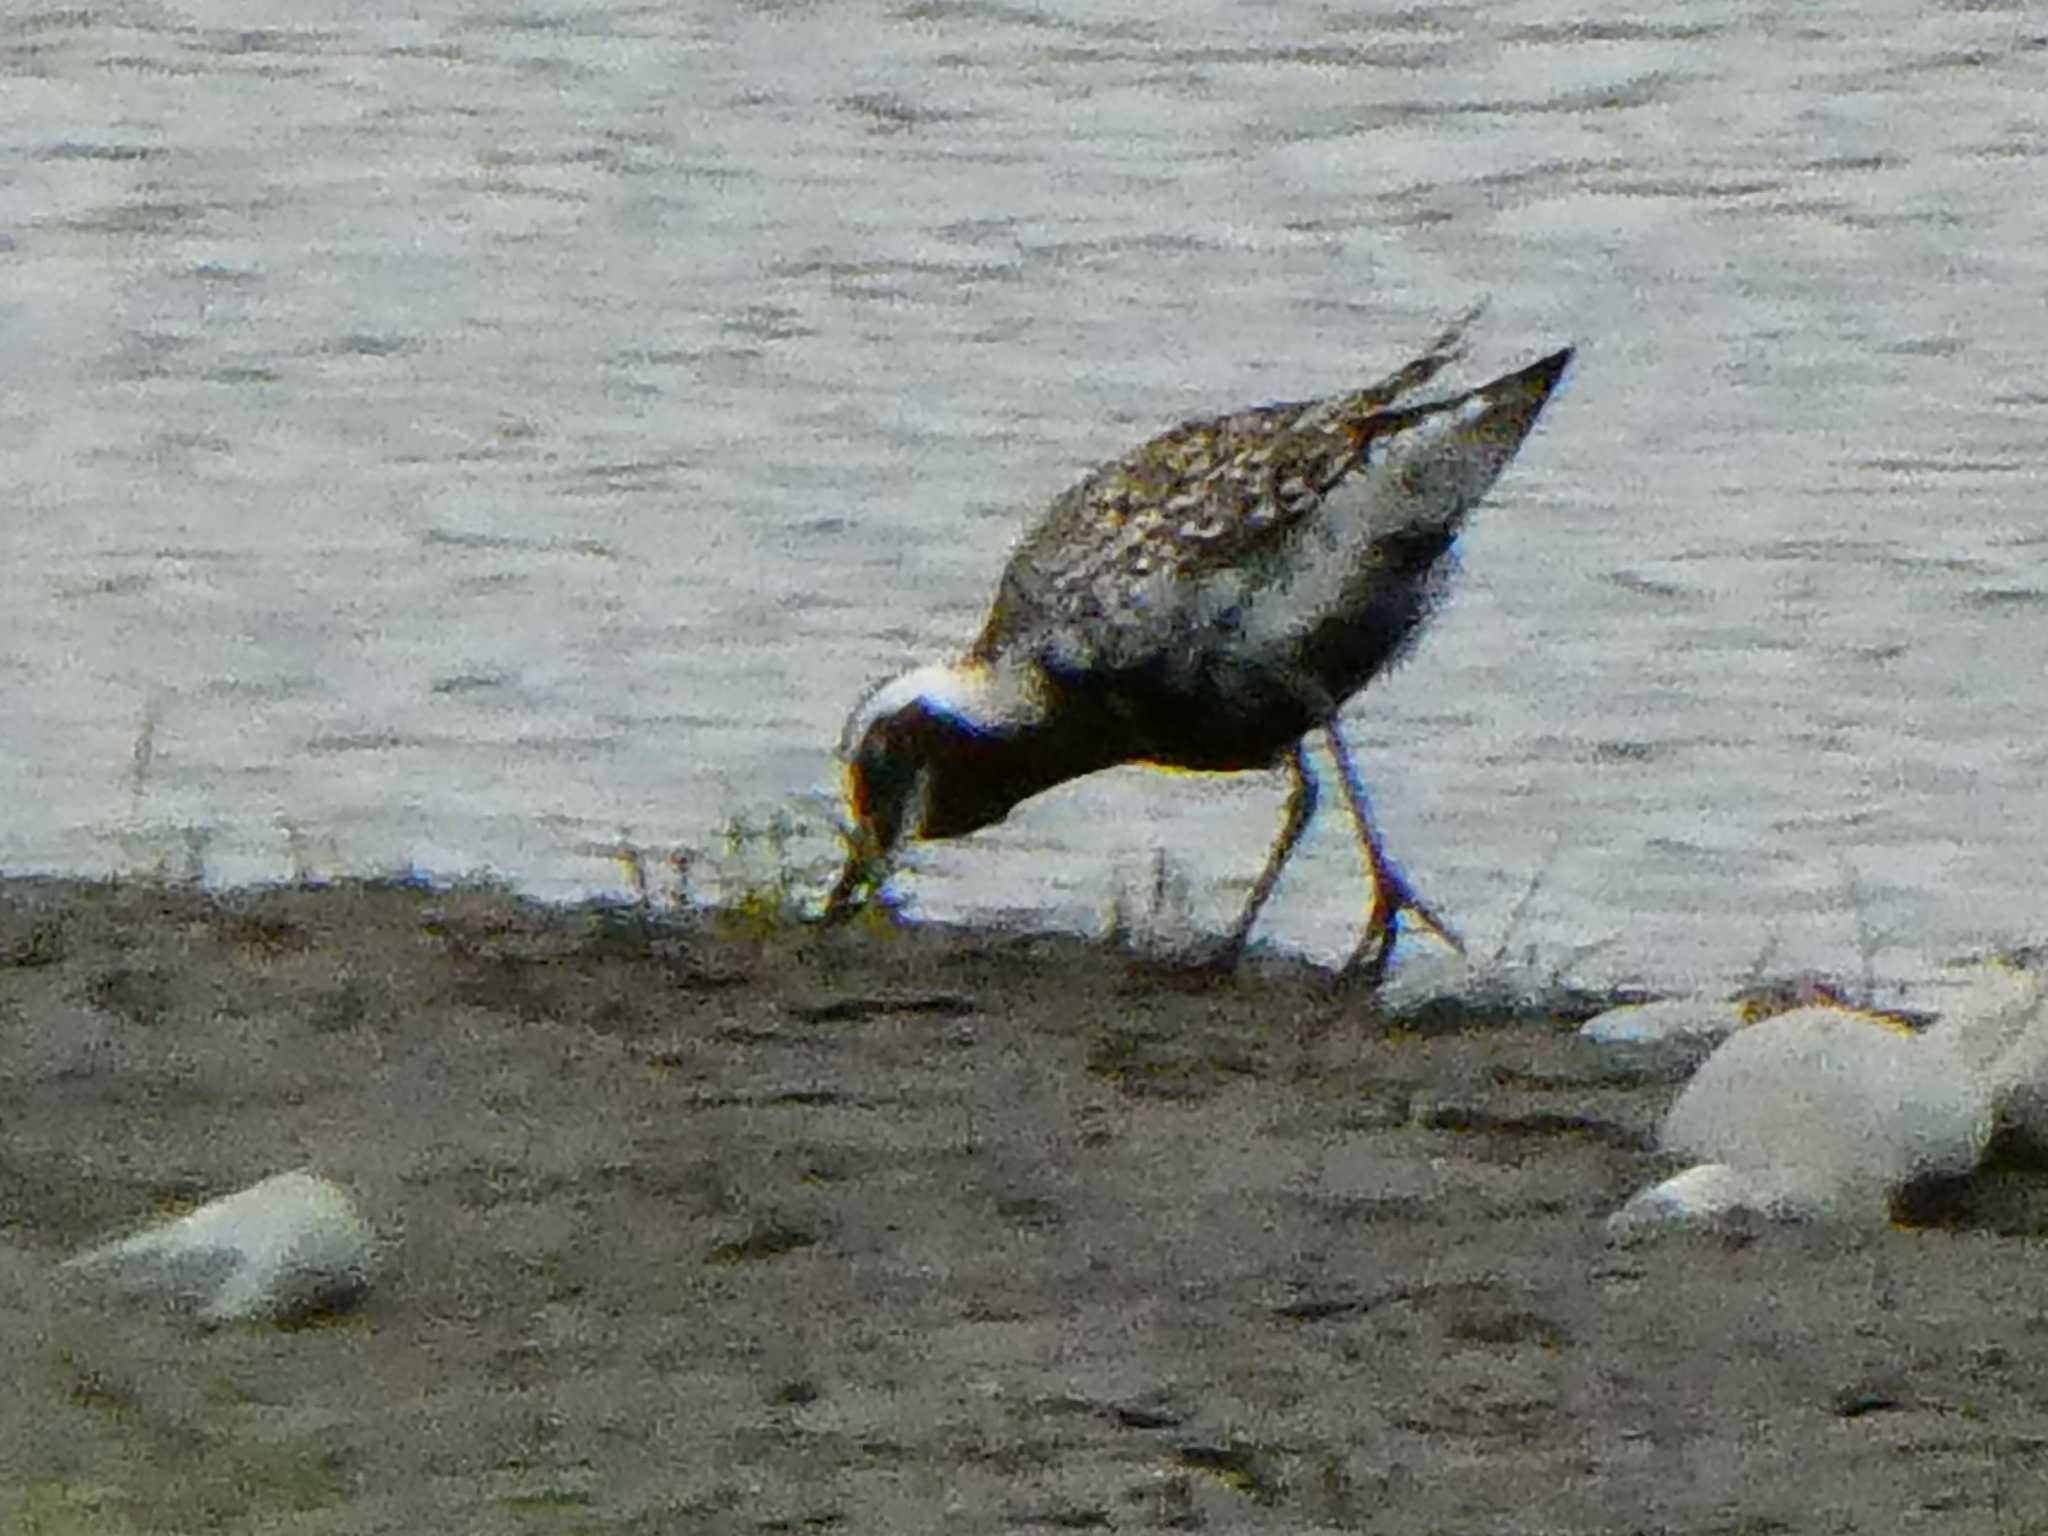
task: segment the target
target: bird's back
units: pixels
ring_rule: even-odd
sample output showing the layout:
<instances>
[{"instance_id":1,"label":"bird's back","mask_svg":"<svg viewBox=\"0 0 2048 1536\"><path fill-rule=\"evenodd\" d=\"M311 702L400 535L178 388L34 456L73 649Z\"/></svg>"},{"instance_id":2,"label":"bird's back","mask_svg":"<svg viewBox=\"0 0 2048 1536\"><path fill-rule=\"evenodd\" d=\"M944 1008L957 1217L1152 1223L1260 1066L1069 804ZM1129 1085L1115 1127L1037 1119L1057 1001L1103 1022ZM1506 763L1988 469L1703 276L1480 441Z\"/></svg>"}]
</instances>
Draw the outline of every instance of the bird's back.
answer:
<instances>
[{"instance_id":1,"label":"bird's back","mask_svg":"<svg viewBox=\"0 0 2048 1536\"><path fill-rule=\"evenodd\" d=\"M1095 470L1055 500L1043 519L1021 540L1004 573L985 629L972 654L985 658L1016 650L1059 655L1078 665L1126 664L1175 641L1184 598L1208 576L1255 566L1285 540L1359 461L1376 415L1421 387L1459 355L1463 319L1444 332L1421 357L1367 388L1322 400L1277 403L1184 422Z\"/></svg>"},{"instance_id":2,"label":"bird's back","mask_svg":"<svg viewBox=\"0 0 2048 1536\"><path fill-rule=\"evenodd\" d=\"M1097 734L1107 758L1220 769L1262 766L1335 710L1405 648L1438 595L1446 556L1464 519L1525 436L1569 353L1445 401L1403 404L1457 355L1457 326L1420 358L1371 387L1324 400L1273 405L1185 423L1092 473L1060 498L1012 557L971 660L1035 662Z\"/></svg>"}]
</instances>

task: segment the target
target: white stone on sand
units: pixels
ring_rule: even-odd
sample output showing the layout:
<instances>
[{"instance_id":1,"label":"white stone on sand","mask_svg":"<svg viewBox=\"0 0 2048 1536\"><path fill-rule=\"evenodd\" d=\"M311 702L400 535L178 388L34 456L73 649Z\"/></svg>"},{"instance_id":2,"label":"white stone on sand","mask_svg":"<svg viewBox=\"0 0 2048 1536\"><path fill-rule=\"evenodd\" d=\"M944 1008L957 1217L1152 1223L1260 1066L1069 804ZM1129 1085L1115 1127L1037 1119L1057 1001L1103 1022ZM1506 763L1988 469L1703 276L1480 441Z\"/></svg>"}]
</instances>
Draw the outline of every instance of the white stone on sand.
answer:
<instances>
[{"instance_id":1,"label":"white stone on sand","mask_svg":"<svg viewBox=\"0 0 2048 1536\"><path fill-rule=\"evenodd\" d=\"M379 1254L377 1239L346 1190L305 1170L293 1170L204 1205L181 1218L91 1250L66 1264L67 1273L94 1293L116 1298L157 1302L212 1324L249 1320L288 1321L359 1302L375 1276Z\"/></svg>"},{"instance_id":2,"label":"white stone on sand","mask_svg":"<svg viewBox=\"0 0 2048 1536\"><path fill-rule=\"evenodd\" d=\"M1718 1041L1736 1032L1746 1021L1742 1002L1731 998L1688 997L1655 1000L1613 1007L1585 1021L1577 1031L1583 1039L1602 1044L1657 1044L1673 1040Z\"/></svg>"},{"instance_id":3,"label":"white stone on sand","mask_svg":"<svg viewBox=\"0 0 2048 1536\"><path fill-rule=\"evenodd\" d=\"M1663 1229L1716 1225L1739 1213L1769 1220L1838 1218L1862 1222L1885 1221L1893 1195L1915 1179L1967 1173L1976 1166L2000 1117L2048 1096L2048 1033L2044 1033L2042 976L2031 965L1996 959L1981 965L1968 990L1918 1035L1879 1015L1836 1005L1795 1008L1730 1035L1688 1082L1662 1123L1660 1146L1696 1165L1631 1199L1609 1222L1612 1235L1629 1240Z\"/></svg>"}]
</instances>

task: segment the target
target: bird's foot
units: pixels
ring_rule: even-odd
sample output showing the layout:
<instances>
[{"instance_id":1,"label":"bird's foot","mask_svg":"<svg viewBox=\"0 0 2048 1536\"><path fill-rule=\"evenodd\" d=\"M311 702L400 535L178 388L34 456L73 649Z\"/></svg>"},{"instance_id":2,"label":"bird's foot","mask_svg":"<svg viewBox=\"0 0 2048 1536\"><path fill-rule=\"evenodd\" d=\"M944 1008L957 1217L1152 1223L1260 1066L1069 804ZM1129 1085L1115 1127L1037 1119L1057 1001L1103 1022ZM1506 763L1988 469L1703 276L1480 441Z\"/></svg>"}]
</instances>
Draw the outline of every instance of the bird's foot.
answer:
<instances>
[{"instance_id":1,"label":"bird's foot","mask_svg":"<svg viewBox=\"0 0 2048 1536\"><path fill-rule=\"evenodd\" d=\"M1454 953L1462 956L1466 952L1462 940L1424 900L1391 868L1386 868L1377 887L1364 932L1339 974L1340 982L1357 982L1374 991L1382 984L1400 932L1400 918L1404 913L1411 917L1419 930L1430 935Z\"/></svg>"},{"instance_id":2,"label":"bird's foot","mask_svg":"<svg viewBox=\"0 0 2048 1536\"><path fill-rule=\"evenodd\" d=\"M1396 913L1406 913L1411 916L1420 930L1438 941L1455 954L1463 956L1466 951L1462 940L1435 911L1412 892L1404 889Z\"/></svg>"}]
</instances>

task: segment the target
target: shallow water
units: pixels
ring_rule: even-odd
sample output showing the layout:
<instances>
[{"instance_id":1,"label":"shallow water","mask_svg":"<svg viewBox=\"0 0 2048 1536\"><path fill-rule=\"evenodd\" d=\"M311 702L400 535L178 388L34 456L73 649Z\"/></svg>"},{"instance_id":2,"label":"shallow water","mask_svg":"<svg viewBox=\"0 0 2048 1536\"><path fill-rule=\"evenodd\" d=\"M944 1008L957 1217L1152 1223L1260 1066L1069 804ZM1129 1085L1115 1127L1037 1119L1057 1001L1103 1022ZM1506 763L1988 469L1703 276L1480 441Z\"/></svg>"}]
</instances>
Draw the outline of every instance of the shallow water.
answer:
<instances>
[{"instance_id":1,"label":"shallow water","mask_svg":"<svg viewBox=\"0 0 2048 1536\"><path fill-rule=\"evenodd\" d=\"M2032 876L2048 813L2036 712L2048 663L2043 490L2048 28L2022 6L1686 7L1683 21L1581 21L1552 2L1465 9L912 5L538 6L505 14L425 1L403 6L281 5L262 31L220 4L52 10L0 22L0 678L0 863L88 870L190 860L224 881L324 869L496 870L551 896L619 885L607 843L715 848L729 819L824 802L840 719L866 683L971 635L1011 539L1079 470L1188 413L1339 388L1397 361L1476 295L1492 299L1468 377L1578 342L1576 372L1464 541L1457 593L1407 667L1371 688L1350 715L1389 841L1417 883L1484 951L1507 939L1590 979L1686 980L1809 964L1910 988L1957 951L2048 934L2048 899ZM1225 922L1278 821L1280 777L1201 780L1126 771L1042 798L994 832L925 853L911 887L927 912L1010 910L1090 926L1163 847L1186 867L1199 920ZM1342 950L1364 899L1342 819L1326 816L1266 930L1319 953Z\"/></svg>"}]
</instances>

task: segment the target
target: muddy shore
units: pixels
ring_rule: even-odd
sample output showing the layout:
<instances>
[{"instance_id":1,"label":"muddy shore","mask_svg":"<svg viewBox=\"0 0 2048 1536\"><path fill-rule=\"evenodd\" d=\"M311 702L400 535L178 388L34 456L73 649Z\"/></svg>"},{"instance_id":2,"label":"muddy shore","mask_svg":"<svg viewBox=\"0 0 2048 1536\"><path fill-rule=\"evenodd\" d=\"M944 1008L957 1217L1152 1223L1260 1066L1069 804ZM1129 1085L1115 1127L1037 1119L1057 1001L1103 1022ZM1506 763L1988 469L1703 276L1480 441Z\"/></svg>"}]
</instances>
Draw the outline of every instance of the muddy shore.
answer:
<instances>
[{"instance_id":1,"label":"muddy shore","mask_svg":"<svg viewBox=\"0 0 2048 1536\"><path fill-rule=\"evenodd\" d=\"M2029 1222L1980 1214L1859 1235L1802 1229L1614 1248L1604 1218L1662 1166L1650 1137L1685 1063L1593 1048L1548 1013L1440 1006L1397 1020L1308 966L1267 959L1225 982L1178 975L1079 938L870 926L825 934L764 921L541 907L498 891L355 884L214 894L168 884L0 881L0 1373L0 1530L34 1532L938 1531L1092 1529L1636 1532L2024 1531L2048 1528L2048 1275ZM361 1311L311 1327L201 1330L173 1317L86 1307L51 1283L54 1264L90 1241L301 1164L349 1185L391 1244L390 1275Z\"/></svg>"}]
</instances>

